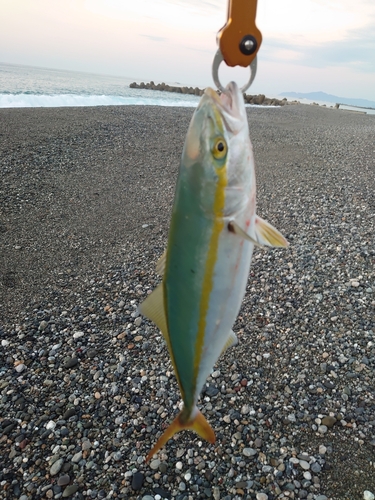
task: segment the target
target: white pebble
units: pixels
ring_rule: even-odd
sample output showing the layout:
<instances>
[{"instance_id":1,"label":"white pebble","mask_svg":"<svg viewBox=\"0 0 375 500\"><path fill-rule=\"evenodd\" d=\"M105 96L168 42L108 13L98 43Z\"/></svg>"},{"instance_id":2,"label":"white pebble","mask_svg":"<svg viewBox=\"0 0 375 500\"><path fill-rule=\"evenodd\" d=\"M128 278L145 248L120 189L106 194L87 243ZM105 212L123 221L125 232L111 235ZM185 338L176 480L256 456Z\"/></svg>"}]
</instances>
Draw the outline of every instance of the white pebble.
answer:
<instances>
[{"instance_id":1,"label":"white pebble","mask_svg":"<svg viewBox=\"0 0 375 500\"><path fill-rule=\"evenodd\" d=\"M308 462L303 460L300 460L299 463L302 469L307 470L311 469L310 468L310 466Z\"/></svg>"},{"instance_id":2,"label":"white pebble","mask_svg":"<svg viewBox=\"0 0 375 500\"><path fill-rule=\"evenodd\" d=\"M320 445L319 448L319 454L324 455L326 453L327 449L324 445Z\"/></svg>"},{"instance_id":3,"label":"white pebble","mask_svg":"<svg viewBox=\"0 0 375 500\"><path fill-rule=\"evenodd\" d=\"M180 461L176 463L176 467L178 470L182 470L183 466L183 465L181 461Z\"/></svg>"},{"instance_id":4,"label":"white pebble","mask_svg":"<svg viewBox=\"0 0 375 500\"><path fill-rule=\"evenodd\" d=\"M134 324L138 327L140 326L142 322L142 318L140 316L136 318L134 322Z\"/></svg>"},{"instance_id":5,"label":"white pebble","mask_svg":"<svg viewBox=\"0 0 375 500\"><path fill-rule=\"evenodd\" d=\"M84 332L82 331L78 331L74 333L73 336L74 339L80 338L80 337L84 336Z\"/></svg>"},{"instance_id":6,"label":"white pebble","mask_svg":"<svg viewBox=\"0 0 375 500\"><path fill-rule=\"evenodd\" d=\"M56 423L54 421L50 420L46 425L46 429L51 430L52 430L56 427Z\"/></svg>"},{"instance_id":7,"label":"white pebble","mask_svg":"<svg viewBox=\"0 0 375 500\"><path fill-rule=\"evenodd\" d=\"M25 370L26 366L22 363L20 364L18 364L15 368L15 370L19 373L20 373Z\"/></svg>"},{"instance_id":8,"label":"white pebble","mask_svg":"<svg viewBox=\"0 0 375 500\"><path fill-rule=\"evenodd\" d=\"M375 499L375 495L370 491L369 490L365 490L363 496L364 500L373 500Z\"/></svg>"}]
</instances>

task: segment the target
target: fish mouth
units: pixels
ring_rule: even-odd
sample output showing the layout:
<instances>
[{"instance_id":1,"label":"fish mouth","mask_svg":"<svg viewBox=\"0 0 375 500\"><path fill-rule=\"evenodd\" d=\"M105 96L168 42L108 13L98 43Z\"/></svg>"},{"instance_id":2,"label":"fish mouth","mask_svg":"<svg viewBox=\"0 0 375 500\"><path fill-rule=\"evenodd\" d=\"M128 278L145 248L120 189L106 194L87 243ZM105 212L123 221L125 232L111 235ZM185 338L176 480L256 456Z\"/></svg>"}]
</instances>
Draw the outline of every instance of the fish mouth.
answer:
<instances>
[{"instance_id":1,"label":"fish mouth","mask_svg":"<svg viewBox=\"0 0 375 500\"><path fill-rule=\"evenodd\" d=\"M218 109L224 120L228 128L235 134L239 124L238 121L242 121L241 102L243 103L243 97L240 90L235 82L230 82L225 89L220 95L213 89L209 87L205 89L204 96L202 101L207 101Z\"/></svg>"}]
</instances>

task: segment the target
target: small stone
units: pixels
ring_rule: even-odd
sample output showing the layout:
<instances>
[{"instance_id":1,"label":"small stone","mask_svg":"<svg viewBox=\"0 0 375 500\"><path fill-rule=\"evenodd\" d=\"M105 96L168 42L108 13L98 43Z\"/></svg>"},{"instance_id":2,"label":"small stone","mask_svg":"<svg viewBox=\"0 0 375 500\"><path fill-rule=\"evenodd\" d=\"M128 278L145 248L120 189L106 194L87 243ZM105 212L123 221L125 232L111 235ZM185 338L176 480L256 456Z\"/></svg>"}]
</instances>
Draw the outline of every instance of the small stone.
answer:
<instances>
[{"instance_id":1,"label":"small stone","mask_svg":"<svg viewBox=\"0 0 375 500\"><path fill-rule=\"evenodd\" d=\"M299 463L302 469L307 470L311 469L310 468L310 467L309 463L303 460L300 460Z\"/></svg>"},{"instance_id":2,"label":"small stone","mask_svg":"<svg viewBox=\"0 0 375 500\"><path fill-rule=\"evenodd\" d=\"M242 452L244 456L249 457L255 456L258 453L257 450L256 450L252 448L244 448Z\"/></svg>"},{"instance_id":3,"label":"small stone","mask_svg":"<svg viewBox=\"0 0 375 500\"><path fill-rule=\"evenodd\" d=\"M180 461L179 460L176 464L176 469L181 470L182 470L183 466L182 462Z\"/></svg>"},{"instance_id":4,"label":"small stone","mask_svg":"<svg viewBox=\"0 0 375 500\"><path fill-rule=\"evenodd\" d=\"M73 338L76 339L80 338L84 336L84 332L82 331L78 331L73 334Z\"/></svg>"},{"instance_id":5,"label":"small stone","mask_svg":"<svg viewBox=\"0 0 375 500\"><path fill-rule=\"evenodd\" d=\"M318 430L318 432L322 434L326 433L328 429L326 425L319 425Z\"/></svg>"},{"instance_id":6,"label":"small stone","mask_svg":"<svg viewBox=\"0 0 375 500\"><path fill-rule=\"evenodd\" d=\"M256 500L268 500L268 495L264 493L257 493L256 498Z\"/></svg>"},{"instance_id":7,"label":"small stone","mask_svg":"<svg viewBox=\"0 0 375 500\"><path fill-rule=\"evenodd\" d=\"M168 466L165 462L161 462L159 466L159 471L162 473L166 473L166 472L168 468Z\"/></svg>"},{"instance_id":8,"label":"small stone","mask_svg":"<svg viewBox=\"0 0 375 500\"><path fill-rule=\"evenodd\" d=\"M260 448L262 445L262 439L260 438L256 438L254 442L254 446L257 448Z\"/></svg>"},{"instance_id":9,"label":"small stone","mask_svg":"<svg viewBox=\"0 0 375 500\"><path fill-rule=\"evenodd\" d=\"M77 484L73 484L68 486L64 489L64 491L62 495L65 499L66 498L72 495L77 492L79 486Z\"/></svg>"},{"instance_id":10,"label":"small stone","mask_svg":"<svg viewBox=\"0 0 375 500\"><path fill-rule=\"evenodd\" d=\"M133 474L132 481L132 489L136 491L137 491L141 489L145 478L144 474L140 472L137 472Z\"/></svg>"},{"instance_id":11,"label":"small stone","mask_svg":"<svg viewBox=\"0 0 375 500\"><path fill-rule=\"evenodd\" d=\"M48 326L48 322L44 320L42 320L39 325L39 329L40 331L44 331L47 327Z\"/></svg>"},{"instance_id":12,"label":"small stone","mask_svg":"<svg viewBox=\"0 0 375 500\"><path fill-rule=\"evenodd\" d=\"M74 463L78 463L82 458L82 451L80 451L75 454L74 455L71 460Z\"/></svg>"},{"instance_id":13,"label":"small stone","mask_svg":"<svg viewBox=\"0 0 375 500\"><path fill-rule=\"evenodd\" d=\"M152 470L156 470L158 469L160 465L160 460L158 459L156 459L152 461L151 460L150 467Z\"/></svg>"},{"instance_id":14,"label":"small stone","mask_svg":"<svg viewBox=\"0 0 375 500\"><path fill-rule=\"evenodd\" d=\"M319 448L319 454L324 455L326 453L327 449L324 445L320 445Z\"/></svg>"},{"instance_id":15,"label":"small stone","mask_svg":"<svg viewBox=\"0 0 375 500\"><path fill-rule=\"evenodd\" d=\"M312 472L316 474L320 472L321 471L321 467L319 463L318 462L314 462L311 466L311 468Z\"/></svg>"},{"instance_id":16,"label":"small stone","mask_svg":"<svg viewBox=\"0 0 375 500\"><path fill-rule=\"evenodd\" d=\"M82 451L85 451L91 449L91 442L89 440L85 440L84 442L83 440L82 447Z\"/></svg>"},{"instance_id":17,"label":"small stone","mask_svg":"<svg viewBox=\"0 0 375 500\"><path fill-rule=\"evenodd\" d=\"M51 430L55 429L56 425L56 423L52 420L50 420L46 425L46 429Z\"/></svg>"},{"instance_id":18,"label":"small stone","mask_svg":"<svg viewBox=\"0 0 375 500\"><path fill-rule=\"evenodd\" d=\"M59 473L64 463L64 459L62 458L60 458L53 463L50 469L50 475L53 476Z\"/></svg>"},{"instance_id":19,"label":"small stone","mask_svg":"<svg viewBox=\"0 0 375 500\"><path fill-rule=\"evenodd\" d=\"M66 420L67 420L71 417L76 414L76 409L73 407L69 408L68 408L63 415L63 419ZM62 432L62 429L61 430Z\"/></svg>"},{"instance_id":20,"label":"small stone","mask_svg":"<svg viewBox=\"0 0 375 500\"><path fill-rule=\"evenodd\" d=\"M26 368L26 365L22 363L18 364L15 368L15 370L19 373L23 372Z\"/></svg>"},{"instance_id":21,"label":"small stone","mask_svg":"<svg viewBox=\"0 0 375 500\"><path fill-rule=\"evenodd\" d=\"M58 478L57 484L60 486L64 486L70 483L70 476L66 474L64 474Z\"/></svg>"},{"instance_id":22,"label":"small stone","mask_svg":"<svg viewBox=\"0 0 375 500\"><path fill-rule=\"evenodd\" d=\"M363 496L364 500L373 500L375 499L375 495L370 491L369 490L365 490L363 494Z\"/></svg>"},{"instance_id":23,"label":"small stone","mask_svg":"<svg viewBox=\"0 0 375 500\"><path fill-rule=\"evenodd\" d=\"M327 426L329 428L334 427L332 426L336 423L337 419L333 417L329 416L325 416L322 420L322 425Z\"/></svg>"},{"instance_id":24,"label":"small stone","mask_svg":"<svg viewBox=\"0 0 375 500\"><path fill-rule=\"evenodd\" d=\"M63 368L71 368L75 367L78 363L78 358L73 358L70 357L66 358L63 366L65 367Z\"/></svg>"}]
</instances>

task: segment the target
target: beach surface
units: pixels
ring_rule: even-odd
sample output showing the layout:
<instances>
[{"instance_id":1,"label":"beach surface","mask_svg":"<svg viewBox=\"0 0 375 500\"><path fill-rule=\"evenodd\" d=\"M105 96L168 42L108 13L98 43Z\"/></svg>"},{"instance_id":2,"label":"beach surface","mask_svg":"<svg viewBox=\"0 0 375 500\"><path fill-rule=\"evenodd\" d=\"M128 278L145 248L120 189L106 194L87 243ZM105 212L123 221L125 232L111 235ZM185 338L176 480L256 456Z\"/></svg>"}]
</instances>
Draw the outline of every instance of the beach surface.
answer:
<instances>
[{"instance_id":1,"label":"beach surface","mask_svg":"<svg viewBox=\"0 0 375 500\"><path fill-rule=\"evenodd\" d=\"M291 243L288 250L255 250L246 296L234 327L240 343L220 358L203 391L199 406L216 433L216 445L210 445L189 432L179 434L147 465L143 460L163 429L178 411L179 392L165 344L155 326L137 314L137 306L160 281L154 268L165 247L180 155L193 109L131 106L116 107L0 109L0 430L0 498L116 498L131 499L174 498L255 499L297 498L344 500L362 500L365 490L375 493L375 116L304 105L247 109L256 162L258 213L283 233Z\"/></svg>"}]
</instances>

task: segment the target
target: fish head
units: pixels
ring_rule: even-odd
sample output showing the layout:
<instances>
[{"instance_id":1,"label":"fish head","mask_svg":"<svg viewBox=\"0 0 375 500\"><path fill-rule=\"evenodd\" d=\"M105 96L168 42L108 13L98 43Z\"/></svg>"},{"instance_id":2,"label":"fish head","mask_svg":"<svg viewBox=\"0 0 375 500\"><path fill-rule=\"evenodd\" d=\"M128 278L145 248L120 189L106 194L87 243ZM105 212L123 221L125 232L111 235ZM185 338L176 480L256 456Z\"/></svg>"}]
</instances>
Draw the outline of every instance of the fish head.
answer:
<instances>
[{"instance_id":1,"label":"fish head","mask_svg":"<svg viewBox=\"0 0 375 500\"><path fill-rule=\"evenodd\" d=\"M255 187L253 154L250 139L246 112L243 96L236 83L230 82L220 96L211 88L206 89L194 114L187 133L182 159L182 165L194 186L194 190L205 213L209 215L213 200L220 190L225 199L218 213L217 205L213 216L231 216L246 206L253 186Z\"/></svg>"}]
</instances>

